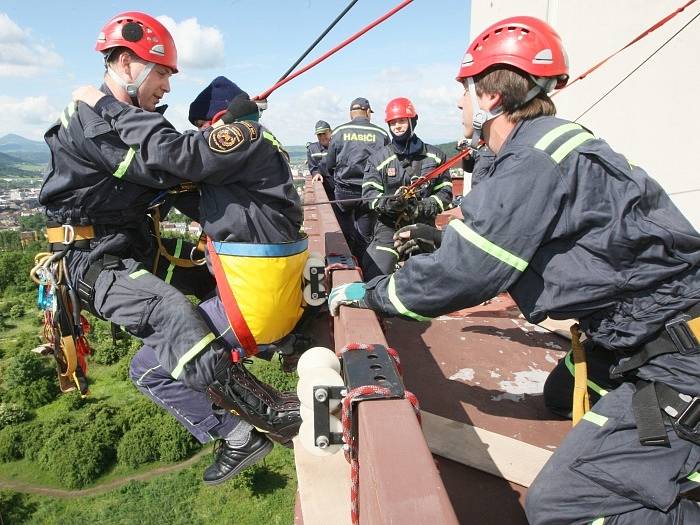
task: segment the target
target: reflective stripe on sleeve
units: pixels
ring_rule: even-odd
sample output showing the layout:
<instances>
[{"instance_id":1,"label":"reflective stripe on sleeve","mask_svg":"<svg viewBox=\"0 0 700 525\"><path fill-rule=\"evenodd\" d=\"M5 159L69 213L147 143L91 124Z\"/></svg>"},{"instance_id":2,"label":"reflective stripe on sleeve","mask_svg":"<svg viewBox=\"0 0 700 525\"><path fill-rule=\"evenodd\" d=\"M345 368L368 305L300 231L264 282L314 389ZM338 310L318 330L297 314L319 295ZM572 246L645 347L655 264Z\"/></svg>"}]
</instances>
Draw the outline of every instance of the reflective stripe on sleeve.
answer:
<instances>
[{"instance_id":1,"label":"reflective stripe on sleeve","mask_svg":"<svg viewBox=\"0 0 700 525\"><path fill-rule=\"evenodd\" d=\"M137 271L130 274L129 275L130 278L135 279L136 279L144 275L149 273L149 271L145 269L140 269L142 270L137 270Z\"/></svg>"},{"instance_id":2,"label":"reflective stripe on sleeve","mask_svg":"<svg viewBox=\"0 0 700 525\"><path fill-rule=\"evenodd\" d=\"M436 195L431 195L430 197L434 199L438 204L441 210L444 211L444 206L440 198Z\"/></svg>"},{"instance_id":3,"label":"reflective stripe on sleeve","mask_svg":"<svg viewBox=\"0 0 700 525\"><path fill-rule=\"evenodd\" d=\"M696 471L688 475L687 478L689 481L697 483L700 483L700 472Z\"/></svg>"},{"instance_id":4,"label":"reflective stripe on sleeve","mask_svg":"<svg viewBox=\"0 0 700 525\"><path fill-rule=\"evenodd\" d=\"M481 250L489 254L519 271L524 272L528 265L528 262L500 247L475 232L459 220L452 220L448 225L456 230L458 234Z\"/></svg>"},{"instance_id":5,"label":"reflective stripe on sleeve","mask_svg":"<svg viewBox=\"0 0 700 525\"><path fill-rule=\"evenodd\" d=\"M552 158L556 163L560 163L563 159L577 147L587 141L596 138L591 134L585 131L578 134L568 140L562 145L552 154Z\"/></svg>"},{"instance_id":6,"label":"reflective stripe on sleeve","mask_svg":"<svg viewBox=\"0 0 700 525\"><path fill-rule=\"evenodd\" d=\"M444 187L448 187L452 188L453 187L453 183L450 181L446 181L436 185L433 189L433 191L434 193L438 191Z\"/></svg>"},{"instance_id":7,"label":"reflective stripe on sleeve","mask_svg":"<svg viewBox=\"0 0 700 525\"><path fill-rule=\"evenodd\" d=\"M135 156L136 152L136 147L130 147L123 160L118 166L116 171L114 172L113 176L120 179L124 176Z\"/></svg>"},{"instance_id":8,"label":"reflective stripe on sleeve","mask_svg":"<svg viewBox=\"0 0 700 525\"><path fill-rule=\"evenodd\" d=\"M442 163L442 159L438 156L432 153L427 152L426 156L433 159L438 165Z\"/></svg>"},{"instance_id":9,"label":"reflective stripe on sleeve","mask_svg":"<svg viewBox=\"0 0 700 525\"><path fill-rule=\"evenodd\" d=\"M216 339L213 333L209 333L202 339L198 342L179 359L177 365L171 374L173 378L178 379L187 363L205 348L213 341Z\"/></svg>"},{"instance_id":10,"label":"reflective stripe on sleeve","mask_svg":"<svg viewBox=\"0 0 700 525\"><path fill-rule=\"evenodd\" d=\"M582 130L581 126L577 124L573 123L569 123L557 127L551 130L542 137L534 146L536 149L545 150L558 138L564 134L576 130Z\"/></svg>"},{"instance_id":11,"label":"reflective stripe on sleeve","mask_svg":"<svg viewBox=\"0 0 700 525\"><path fill-rule=\"evenodd\" d=\"M375 249L379 251L385 251L390 253L398 259L399 257L399 253L395 250L391 248L382 246L376 246Z\"/></svg>"},{"instance_id":12,"label":"reflective stripe on sleeve","mask_svg":"<svg viewBox=\"0 0 700 525\"><path fill-rule=\"evenodd\" d=\"M422 316L407 309L403 304L396 293L395 277L393 274L390 278L388 285L388 296L390 301L394 307L400 314L413 319L420 321L428 321L432 318Z\"/></svg>"},{"instance_id":13,"label":"reflective stripe on sleeve","mask_svg":"<svg viewBox=\"0 0 700 525\"><path fill-rule=\"evenodd\" d=\"M394 160L398 157L395 155L396 154L392 155L380 163L376 168L378 171L380 170L393 160Z\"/></svg>"},{"instance_id":14,"label":"reflective stripe on sleeve","mask_svg":"<svg viewBox=\"0 0 700 525\"><path fill-rule=\"evenodd\" d=\"M382 194L381 192L375 199L370 202L370 209L374 210L380 198L384 196L383 192Z\"/></svg>"},{"instance_id":15,"label":"reflective stripe on sleeve","mask_svg":"<svg viewBox=\"0 0 700 525\"><path fill-rule=\"evenodd\" d=\"M364 182L362 185L363 188L367 186L368 187L373 187L378 190L383 191L384 189L385 188L381 185L377 183L372 181L367 181L369 182Z\"/></svg>"}]
</instances>

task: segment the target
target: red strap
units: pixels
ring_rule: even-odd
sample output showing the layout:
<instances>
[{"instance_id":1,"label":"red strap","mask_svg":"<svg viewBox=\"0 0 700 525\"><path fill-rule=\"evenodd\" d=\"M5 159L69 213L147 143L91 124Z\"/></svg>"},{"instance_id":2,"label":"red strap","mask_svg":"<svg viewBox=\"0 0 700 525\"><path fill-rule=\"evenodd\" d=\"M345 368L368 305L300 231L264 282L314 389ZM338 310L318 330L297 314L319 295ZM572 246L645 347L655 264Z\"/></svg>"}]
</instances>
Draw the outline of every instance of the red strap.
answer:
<instances>
[{"instance_id":1,"label":"red strap","mask_svg":"<svg viewBox=\"0 0 700 525\"><path fill-rule=\"evenodd\" d=\"M449 159L443 164L439 166L429 173L421 177L415 181L406 188L406 191L410 191L420 186L426 182L433 179L455 165L461 160L471 154L468 147L456 155Z\"/></svg>"},{"instance_id":2,"label":"red strap","mask_svg":"<svg viewBox=\"0 0 700 525\"><path fill-rule=\"evenodd\" d=\"M244 318L243 317L222 266L218 255L215 250L211 239L207 237L207 246L209 251L219 296L223 304L226 315L232 329L247 356L252 356L259 352L256 342Z\"/></svg>"},{"instance_id":3,"label":"red strap","mask_svg":"<svg viewBox=\"0 0 700 525\"><path fill-rule=\"evenodd\" d=\"M390 17L413 1L414 0L403 0L401 3L376 20L359 31L338 45L300 69L280 80L270 88L255 97L254 100L264 100L273 92L283 85L312 68L341 49L357 39L364 34Z\"/></svg>"},{"instance_id":4,"label":"red strap","mask_svg":"<svg viewBox=\"0 0 700 525\"><path fill-rule=\"evenodd\" d=\"M660 20L633 39L627 44L606 58L576 77L575 79L562 88L550 96L554 96L588 75L597 69L609 60L621 52L642 39L652 32L662 26L697 0L690 0L682 6Z\"/></svg>"}]
</instances>

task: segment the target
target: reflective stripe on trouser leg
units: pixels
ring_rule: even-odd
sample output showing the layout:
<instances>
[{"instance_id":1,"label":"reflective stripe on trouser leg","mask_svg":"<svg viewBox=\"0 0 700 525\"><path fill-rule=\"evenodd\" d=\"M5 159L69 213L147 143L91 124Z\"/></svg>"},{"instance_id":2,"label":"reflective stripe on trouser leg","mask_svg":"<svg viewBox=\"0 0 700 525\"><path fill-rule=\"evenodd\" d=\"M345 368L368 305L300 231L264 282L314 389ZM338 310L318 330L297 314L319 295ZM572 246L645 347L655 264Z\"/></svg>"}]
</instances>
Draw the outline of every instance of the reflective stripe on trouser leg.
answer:
<instances>
[{"instance_id":1,"label":"reflective stripe on trouser leg","mask_svg":"<svg viewBox=\"0 0 700 525\"><path fill-rule=\"evenodd\" d=\"M159 365L152 347L144 346L137 353L132 360L130 366L130 377L139 390L175 417L200 443L205 443L213 439L225 437L239 424L240 420L228 412L213 414L210 398L204 393L195 391L187 387L181 382L176 380Z\"/></svg>"},{"instance_id":2,"label":"reflective stripe on trouser leg","mask_svg":"<svg viewBox=\"0 0 700 525\"><path fill-rule=\"evenodd\" d=\"M141 273L142 266L132 259L122 260L123 269L102 271L95 284L95 308L98 314L107 320L124 327L129 333L143 340L144 344L153 348L158 361L165 370L171 373L182 369L197 352L208 351L213 338L208 327L189 300L173 287L148 272ZM202 388L214 381L213 377L201 377L201 382L208 381ZM138 279L130 277L139 272Z\"/></svg>"}]
</instances>

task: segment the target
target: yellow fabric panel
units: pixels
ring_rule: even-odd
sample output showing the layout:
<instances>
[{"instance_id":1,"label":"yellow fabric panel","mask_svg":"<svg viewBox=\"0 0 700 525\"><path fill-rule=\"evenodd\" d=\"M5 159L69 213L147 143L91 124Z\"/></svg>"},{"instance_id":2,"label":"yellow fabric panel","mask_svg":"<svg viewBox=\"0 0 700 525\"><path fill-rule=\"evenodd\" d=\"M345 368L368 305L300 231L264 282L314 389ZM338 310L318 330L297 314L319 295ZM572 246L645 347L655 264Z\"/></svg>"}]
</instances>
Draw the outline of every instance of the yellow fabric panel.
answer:
<instances>
[{"instance_id":1,"label":"yellow fabric panel","mask_svg":"<svg viewBox=\"0 0 700 525\"><path fill-rule=\"evenodd\" d=\"M274 342L289 334L303 314L302 303L303 270L308 256L308 250L294 255L283 257L259 257L224 255L220 254L220 261L240 310L253 336L258 344L266 344Z\"/></svg>"}]
</instances>

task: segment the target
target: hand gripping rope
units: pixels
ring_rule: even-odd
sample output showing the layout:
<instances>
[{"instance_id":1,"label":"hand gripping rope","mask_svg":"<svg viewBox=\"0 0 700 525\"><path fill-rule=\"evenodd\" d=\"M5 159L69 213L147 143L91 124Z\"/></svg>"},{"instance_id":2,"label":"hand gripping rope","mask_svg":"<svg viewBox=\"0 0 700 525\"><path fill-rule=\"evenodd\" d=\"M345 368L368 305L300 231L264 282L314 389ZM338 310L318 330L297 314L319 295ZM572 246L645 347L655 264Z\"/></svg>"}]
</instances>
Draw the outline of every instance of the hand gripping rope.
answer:
<instances>
[{"instance_id":1,"label":"hand gripping rope","mask_svg":"<svg viewBox=\"0 0 700 525\"><path fill-rule=\"evenodd\" d=\"M357 402L369 399L390 399L403 398L408 399L420 423L420 412L418 400L414 394L402 388L399 396L396 388L386 387L374 383L362 386L357 386L348 391L342 401L342 423L344 447L344 452L346 459L351 465L351 518L353 525L359 524L359 469L357 428L353 421L353 407ZM376 355L383 349L390 356L397 373L401 376L400 360L397 352L391 348L385 348L380 345L373 345L352 343L345 346L341 351L344 363L348 360L350 353L359 350L368 352L370 356Z\"/></svg>"},{"instance_id":2,"label":"hand gripping rope","mask_svg":"<svg viewBox=\"0 0 700 525\"><path fill-rule=\"evenodd\" d=\"M472 154L468 147L467 149L461 151L427 174L417 179L408 186L404 187L400 190L402 195L408 198L414 193L417 188L435 178L454 166L463 159L467 158ZM360 197L355 198L304 203L301 206L312 206L330 204L369 201L376 199L376 197L371 197L365 198Z\"/></svg>"}]
</instances>

